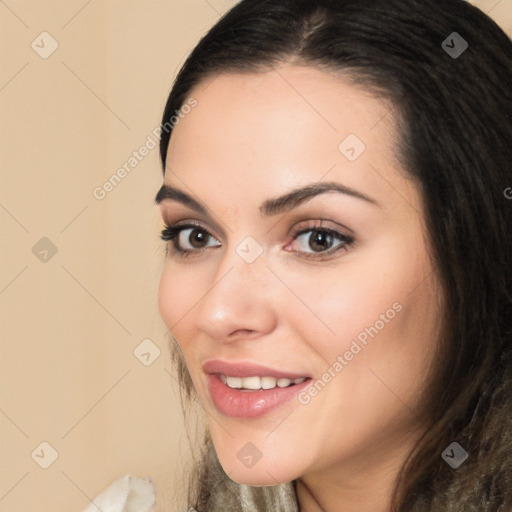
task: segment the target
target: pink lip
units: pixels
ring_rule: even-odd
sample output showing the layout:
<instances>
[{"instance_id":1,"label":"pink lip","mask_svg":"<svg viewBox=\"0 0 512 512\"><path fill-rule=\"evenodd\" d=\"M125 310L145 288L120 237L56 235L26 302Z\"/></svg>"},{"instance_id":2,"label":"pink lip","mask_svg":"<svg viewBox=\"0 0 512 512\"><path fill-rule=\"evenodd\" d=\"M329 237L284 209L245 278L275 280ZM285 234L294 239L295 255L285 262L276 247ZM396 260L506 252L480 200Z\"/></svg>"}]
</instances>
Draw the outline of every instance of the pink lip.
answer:
<instances>
[{"instance_id":1,"label":"pink lip","mask_svg":"<svg viewBox=\"0 0 512 512\"><path fill-rule=\"evenodd\" d=\"M299 384L284 388L277 387L273 389L252 391L243 391L239 389L234 389L223 383L218 374L210 374L208 377L208 388L214 404L218 411L229 417L240 418L254 418L266 414L291 400L305 387L311 384L312 379L308 379Z\"/></svg>"},{"instance_id":2,"label":"pink lip","mask_svg":"<svg viewBox=\"0 0 512 512\"><path fill-rule=\"evenodd\" d=\"M305 373L294 373L268 367L256 363L242 362L230 362L217 359L212 359L205 362L203 366L203 369L206 374L216 374L221 373L227 376L237 377L264 376L270 376L276 378L288 378L292 380L303 377L312 377Z\"/></svg>"},{"instance_id":3,"label":"pink lip","mask_svg":"<svg viewBox=\"0 0 512 512\"><path fill-rule=\"evenodd\" d=\"M254 418L266 414L294 398L303 388L312 382L311 377L304 373L298 373L280 370L255 363L245 362L232 362L215 359L204 362L203 369L208 378L208 388L214 404L218 411L230 417L239 418ZM233 377L268 376L276 378L286 378L293 380L303 377L308 378L301 383L285 388L276 388L267 390L247 391L231 388L220 380L219 374Z\"/></svg>"}]
</instances>

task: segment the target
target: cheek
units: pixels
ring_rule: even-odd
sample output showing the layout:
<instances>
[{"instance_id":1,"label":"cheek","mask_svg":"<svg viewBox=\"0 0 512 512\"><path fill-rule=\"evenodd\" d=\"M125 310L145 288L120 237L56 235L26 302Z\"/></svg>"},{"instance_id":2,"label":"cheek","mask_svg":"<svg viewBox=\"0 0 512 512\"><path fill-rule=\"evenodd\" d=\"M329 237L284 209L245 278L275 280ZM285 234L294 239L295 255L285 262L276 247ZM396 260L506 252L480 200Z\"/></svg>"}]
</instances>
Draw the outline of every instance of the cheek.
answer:
<instances>
[{"instance_id":1,"label":"cheek","mask_svg":"<svg viewBox=\"0 0 512 512\"><path fill-rule=\"evenodd\" d=\"M193 300L194 287L191 284L187 272L177 272L173 267L172 262L167 262L160 277L158 292L158 303L160 315L168 329L173 331L173 335L181 339L178 335L180 328L187 322L187 313L190 308L190 304Z\"/></svg>"},{"instance_id":2,"label":"cheek","mask_svg":"<svg viewBox=\"0 0 512 512\"><path fill-rule=\"evenodd\" d=\"M437 324L436 295L431 285L434 278L426 279L431 269L419 244L397 252L396 247L404 247L403 239L401 243L383 244L376 250L359 253L357 259L346 258L342 265L323 270L313 269L314 279L303 275L290 282L292 288L303 304L296 300L287 302L286 310L293 319L294 327L312 348L319 367L327 369L335 364L339 356L343 357L347 364L335 374L345 376L337 380L355 401L361 403L368 402L369 394L378 397L382 393L392 396L375 374L390 384L397 394L415 397L423 384L422 378L425 374L434 350Z\"/></svg>"},{"instance_id":3,"label":"cheek","mask_svg":"<svg viewBox=\"0 0 512 512\"><path fill-rule=\"evenodd\" d=\"M169 272L164 269L160 278L158 292L158 304L160 315L168 329L172 324L175 299L171 285L171 282Z\"/></svg>"},{"instance_id":4,"label":"cheek","mask_svg":"<svg viewBox=\"0 0 512 512\"><path fill-rule=\"evenodd\" d=\"M284 311L293 318L294 327L302 331L304 338L315 344L317 349L327 354L340 354L345 350L349 349L352 339L358 337L362 343L369 337L368 331L376 324L379 331L386 330L398 315L396 309L400 308L399 302L404 296L407 289L396 275L384 274L375 275L366 268L361 268L350 265L341 266L320 272L313 268L310 279L305 273L287 280L296 297L289 297L283 304Z\"/></svg>"}]
</instances>

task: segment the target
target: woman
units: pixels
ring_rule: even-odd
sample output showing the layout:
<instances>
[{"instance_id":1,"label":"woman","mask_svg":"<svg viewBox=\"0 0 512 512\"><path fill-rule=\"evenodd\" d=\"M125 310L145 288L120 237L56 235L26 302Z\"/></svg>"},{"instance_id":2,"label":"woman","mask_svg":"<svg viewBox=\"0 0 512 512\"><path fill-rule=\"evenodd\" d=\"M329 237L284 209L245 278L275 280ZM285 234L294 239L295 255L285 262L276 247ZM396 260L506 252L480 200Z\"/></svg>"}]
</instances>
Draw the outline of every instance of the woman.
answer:
<instances>
[{"instance_id":1,"label":"woman","mask_svg":"<svg viewBox=\"0 0 512 512\"><path fill-rule=\"evenodd\" d=\"M176 342L173 353L186 399L200 402L207 422L198 462L191 475L187 506L200 512L221 511L501 511L512 511L511 257L510 144L512 137L512 43L491 19L463 0L242 0L203 37L183 66L173 86L163 116L160 148L165 180L155 200L161 207L167 253L159 291L160 313Z\"/></svg>"}]
</instances>

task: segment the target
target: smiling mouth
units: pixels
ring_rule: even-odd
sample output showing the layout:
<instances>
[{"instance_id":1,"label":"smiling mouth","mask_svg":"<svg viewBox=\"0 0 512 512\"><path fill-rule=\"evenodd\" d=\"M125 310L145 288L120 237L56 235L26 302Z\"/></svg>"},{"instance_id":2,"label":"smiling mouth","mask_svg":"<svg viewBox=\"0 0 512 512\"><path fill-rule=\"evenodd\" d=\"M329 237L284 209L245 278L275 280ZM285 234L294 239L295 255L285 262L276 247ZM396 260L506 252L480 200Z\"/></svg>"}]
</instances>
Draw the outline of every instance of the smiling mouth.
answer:
<instances>
[{"instance_id":1,"label":"smiling mouth","mask_svg":"<svg viewBox=\"0 0 512 512\"><path fill-rule=\"evenodd\" d=\"M219 377L222 382L231 388L243 391L250 391L269 390L277 388L287 388L303 382L310 377L302 377L294 379L284 378L277 378L270 376L259 376L239 377L227 376L219 372Z\"/></svg>"},{"instance_id":2,"label":"smiling mouth","mask_svg":"<svg viewBox=\"0 0 512 512\"><path fill-rule=\"evenodd\" d=\"M260 376L250 374L246 377L235 377L218 372L208 374L208 388L211 399L218 412L228 417L245 419L261 417L291 401L302 390L313 382L311 377L301 377L289 374L289 377L278 376L274 377L266 375Z\"/></svg>"}]
</instances>

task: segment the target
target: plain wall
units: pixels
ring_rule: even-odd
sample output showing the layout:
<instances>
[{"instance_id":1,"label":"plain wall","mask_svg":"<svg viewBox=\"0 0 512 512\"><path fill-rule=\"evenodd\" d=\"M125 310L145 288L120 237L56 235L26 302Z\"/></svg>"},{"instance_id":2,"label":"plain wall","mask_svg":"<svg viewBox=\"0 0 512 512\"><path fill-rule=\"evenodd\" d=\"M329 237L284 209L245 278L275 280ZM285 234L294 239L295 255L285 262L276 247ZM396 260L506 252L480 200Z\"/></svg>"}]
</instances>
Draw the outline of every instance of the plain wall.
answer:
<instances>
[{"instance_id":1,"label":"plain wall","mask_svg":"<svg viewBox=\"0 0 512 512\"><path fill-rule=\"evenodd\" d=\"M169 334L158 314L157 289L165 248L159 237L161 223L153 199L162 180L155 134L167 96L178 68L201 35L235 2L227 0L48 0L42 1L8 0L0 3L0 149L1 159L0 192L0 333L0 512L79 512L112 481L126 474L153 479L158 489L158 512L174 512L168 499L182 489L180 461L188 449L176 383L169 356ZM473 2L512 35L512 4L511 0ZM152 148L102 200L94 196L96 191L146 143ZM47 59L40 56L51 49L52 40L41 32L48 32L59 45ZM138 349L150 359L148 367L135 356ZM59 456L47 469L40 466L49 462L54 449Z\"/></svg>"}]
</instances>

